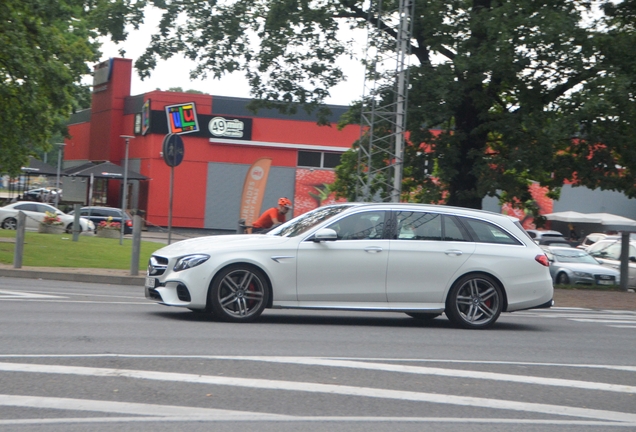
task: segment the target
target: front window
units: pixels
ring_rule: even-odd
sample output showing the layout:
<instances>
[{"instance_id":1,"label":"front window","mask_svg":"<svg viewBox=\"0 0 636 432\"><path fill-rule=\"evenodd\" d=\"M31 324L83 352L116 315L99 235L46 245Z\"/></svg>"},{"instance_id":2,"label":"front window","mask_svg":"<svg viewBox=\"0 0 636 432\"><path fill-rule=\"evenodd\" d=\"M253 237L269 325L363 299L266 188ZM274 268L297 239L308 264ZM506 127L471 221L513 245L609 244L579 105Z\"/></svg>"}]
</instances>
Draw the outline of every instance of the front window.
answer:
<instances>
[{"instance_id":1,"label":"front window","mask_svg":"<svg viewBox=\"0 0 636 432\"><path fill-rule=\"evenodd\" d=\"M586 252L572 248L572 250L553 250L552 253L546 253L550 259L556 262L565 263L576 263L595 264L599 264L596 260Z\"/></svg>"},{"instance_id":2,"label":"front window","mask_svg":"<svg viewBox=\"0 0 636 432\"><path fill-rule=\"evenodd\" d=\"M384 235L384 231L385 211L368 211L354 214L343 218L326 227L336 231L338 240L358 240L381 239Z\"/></svg>"},{"instance_id":3,"label":"front window","mask_svg":"<svg viewBox=\"0 0 636 432\"><path fill-rule=\"evenodd\" d=\"M294 237L302 234L310 230L314 227L340 213L350 208L353 205L349 204L350 205L341 205L322 207L309 212L295 218L269 232L267 235L274 235L284 237Z\"/></svg>"}]
</instances>

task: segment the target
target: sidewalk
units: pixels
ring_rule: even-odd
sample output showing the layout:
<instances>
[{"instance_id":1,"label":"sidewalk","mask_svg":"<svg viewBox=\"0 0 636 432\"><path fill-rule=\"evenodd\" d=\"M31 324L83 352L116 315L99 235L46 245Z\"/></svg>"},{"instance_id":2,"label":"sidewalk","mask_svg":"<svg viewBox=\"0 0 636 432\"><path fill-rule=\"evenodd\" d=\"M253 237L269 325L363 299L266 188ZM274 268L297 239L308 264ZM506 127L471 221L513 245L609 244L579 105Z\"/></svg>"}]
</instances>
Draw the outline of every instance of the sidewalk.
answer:
<instances>
[{"instance_id":1,"label":"sidewalk","mask_svg":"<svg viewBox=\"0 0 636 432\"><path fill-rule=\"evenodd\" d=\"M0 264L0 277L30 278L32 279L53 280L120 285L129 285L143 287L145 278L145 268L140 268L138 276L131 276L129 270L74 268L26 267L15 269L10 265ZM555 307L573 307L603 310L625 310L636 311L636 293L612 291L603 291L584 289L573 290L555 289L554 295Z\"/></svg>"}]
</instances>

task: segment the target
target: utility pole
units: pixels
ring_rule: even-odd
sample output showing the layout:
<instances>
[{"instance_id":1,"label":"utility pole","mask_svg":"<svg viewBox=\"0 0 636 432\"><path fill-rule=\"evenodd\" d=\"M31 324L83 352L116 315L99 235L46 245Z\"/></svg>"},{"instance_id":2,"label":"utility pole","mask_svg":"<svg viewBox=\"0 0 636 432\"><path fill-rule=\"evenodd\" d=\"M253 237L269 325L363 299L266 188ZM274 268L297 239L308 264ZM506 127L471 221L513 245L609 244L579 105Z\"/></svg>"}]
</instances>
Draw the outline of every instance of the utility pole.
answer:
<instances>
[{"instance_id":1,"label":"utility pole","mask_svg":"<svg viewBox=\"0 0 636 432\"><path fill-rule=\"evenodd\" d=\"M363 93L363 102L356 193L356 201L386 201L399 202L401 190L408 96L408 73L413 23L414 0L399 0L398 9L385 10L382 0L370 3L369 15L365 85Z\"/></svg>"}]
</instances>

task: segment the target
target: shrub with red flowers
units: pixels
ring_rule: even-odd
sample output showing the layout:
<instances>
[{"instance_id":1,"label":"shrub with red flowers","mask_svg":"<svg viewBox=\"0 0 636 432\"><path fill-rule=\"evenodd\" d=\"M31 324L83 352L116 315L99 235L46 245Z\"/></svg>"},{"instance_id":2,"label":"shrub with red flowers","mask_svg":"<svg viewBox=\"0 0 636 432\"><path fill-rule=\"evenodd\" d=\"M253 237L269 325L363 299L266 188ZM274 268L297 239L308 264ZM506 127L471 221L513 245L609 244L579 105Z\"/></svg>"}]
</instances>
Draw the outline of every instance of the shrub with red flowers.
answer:
<instances>
[{"instance_id":1,"label":"shrub with red flowers","mask_svg":"<svg viewBox=\"0 0 636 432\"><path fill-rule=\"evenodd\" d=\"M121 223L113 221L113 217L108 217L107 220L103 221L100 222L97 227L97 230L120 230L121 228Z\"/></svg>"},{"instance_id":2,"label":"shrub with red flowers","mask_svg":"<svg viewBox=\"0 0 636 432\"><path fill-rule=\"evenodd\" d=\"M63 225L63 223L59 217L56 213L50 212L46 211L48 212L45 212L45 216L41 223L44 225L53 226Z\"/></svg>"}]
</instances>

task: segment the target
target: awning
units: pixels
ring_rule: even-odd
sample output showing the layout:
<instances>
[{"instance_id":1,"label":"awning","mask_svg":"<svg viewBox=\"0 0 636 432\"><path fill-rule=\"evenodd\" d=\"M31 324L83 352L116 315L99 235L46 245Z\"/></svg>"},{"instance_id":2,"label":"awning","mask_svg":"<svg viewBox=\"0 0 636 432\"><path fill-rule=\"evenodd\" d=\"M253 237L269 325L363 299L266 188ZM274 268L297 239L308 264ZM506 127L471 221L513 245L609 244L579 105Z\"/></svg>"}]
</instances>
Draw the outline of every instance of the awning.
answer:
<instances>
[{"instance_id":1,"label":"awning","mask_svg":"<svg viewBox=\"0 0 636 432\"><path fill-rule=\"evenodd\" d=\"M57 176L57 169L33 157L29 157L29 161L28 165L21 168L21 171L26 174L33 175L53 176Z\"/></svg>"},{"instance_id":2,"label":"awning","mask_svg":"<svg viewBox=\"0 0 636 432\"><path fill-rule=\"evenodd\" d=\"M124 180L124 168L110 162L104 162L99 164L84 164L76 167L72 167L64 171L64 176L87 177L91 177L91 175L95 178L117 179ZM128 170L127 175L127 180L147 180L148 177L134 171Z\"/></svg>"}]
</instances>

